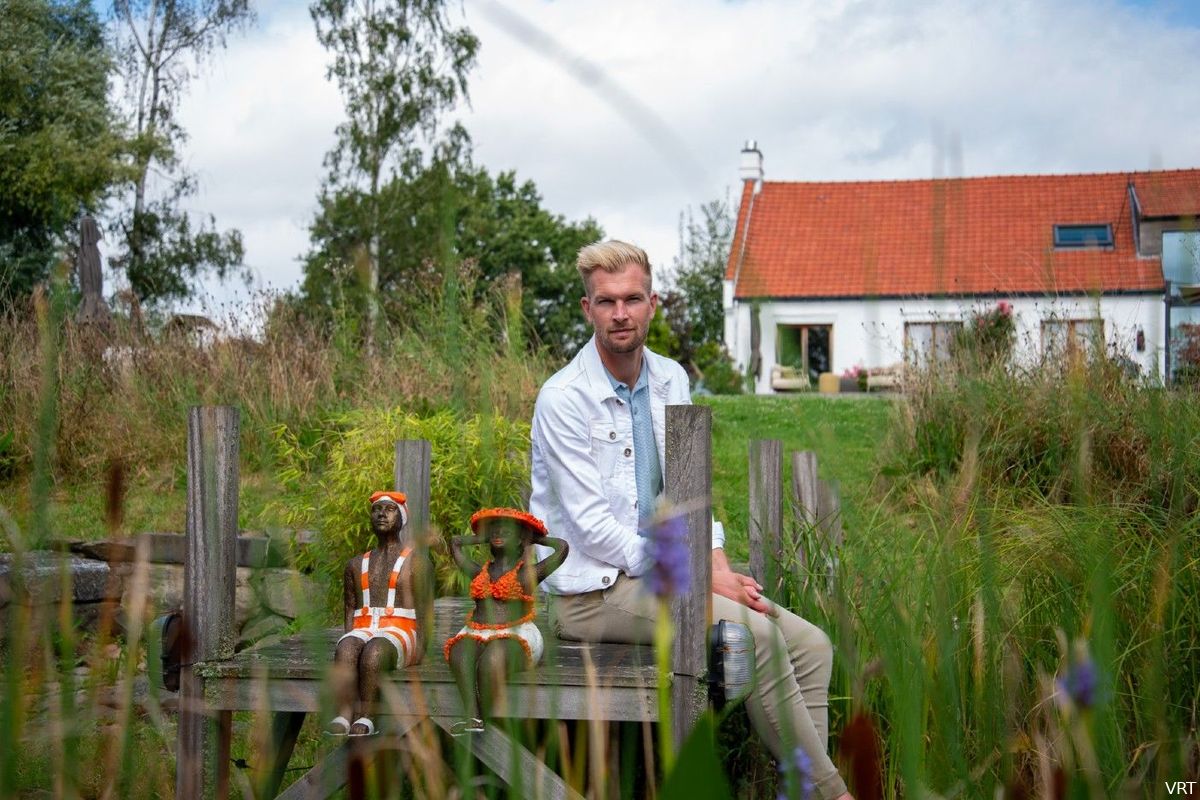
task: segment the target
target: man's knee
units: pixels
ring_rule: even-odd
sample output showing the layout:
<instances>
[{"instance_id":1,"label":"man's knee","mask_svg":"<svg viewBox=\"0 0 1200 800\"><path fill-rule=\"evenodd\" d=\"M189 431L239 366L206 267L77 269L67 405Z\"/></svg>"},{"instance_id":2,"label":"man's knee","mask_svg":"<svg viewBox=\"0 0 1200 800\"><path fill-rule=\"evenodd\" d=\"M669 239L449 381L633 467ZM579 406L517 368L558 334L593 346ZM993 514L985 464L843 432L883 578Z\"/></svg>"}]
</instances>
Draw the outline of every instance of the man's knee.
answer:
<instances>
[{"instance_id":1,"label":"man's knee","mask_svg":"<svg viewBox=\"0 0 1200 800\"><path fill-rule=\"evenodd\" d=\"M787 643L790 652L807 663L823 669L832 669L833 645L829 636L818 626L790 612L780 614L779 626Z\"/></svg>"}]
</instances>

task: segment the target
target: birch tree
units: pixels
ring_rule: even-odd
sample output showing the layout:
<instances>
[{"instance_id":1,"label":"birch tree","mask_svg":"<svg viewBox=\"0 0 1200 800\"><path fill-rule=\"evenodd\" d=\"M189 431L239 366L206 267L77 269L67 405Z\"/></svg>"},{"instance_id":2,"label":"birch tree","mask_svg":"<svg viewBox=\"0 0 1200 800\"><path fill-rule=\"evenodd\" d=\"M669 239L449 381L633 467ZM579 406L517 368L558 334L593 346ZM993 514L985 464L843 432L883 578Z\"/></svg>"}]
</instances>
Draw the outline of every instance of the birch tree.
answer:
<instances>
[{"instance_id":1,"label":"birch tree","mask_svg":"<svg viewBox=\"0 0 1200 800\"><path fill-rule=\"evenodd\" d=\"M241 266L244 248L238 230L220 232L212 215L198 224L180 207L182 201L196 192L195 177L182 167L181 153L188 136L175 117L193 71L207 58L225 46L228 36L248 25L254 17L248 0L113 0L111 16L132 139L131 158L132 175L127 190L127 207L113 225L122 247L112 263L125 269L132 288L143 301L159 301L188 296L193 278L210 271L223 278Z\"/></svg>"},{"instance_id":2,"label":"birch tree","mask_svg":"<svg viewBox=\"0 0 1200 800\"><path fill-rule=\"evenodd\" d=\"M371 343L378 310L377 294L384 253L380 245L386 212L382 190L395 178L419 173L425 155L436 153L449 158L466 147L467 133L456 124L440 137L441 117L467 96L467 74L475 60L479 40L465 27L454 27L443 0L315 0L309 7L319 41L333 56L326 75L336 81L344 100L346 121L337 127L337 144L325 159L328 172L321 199L324 206L341 199L350 199L364 217L364 280L366 292L367 338Z\"/></svg>"}]
</instances>

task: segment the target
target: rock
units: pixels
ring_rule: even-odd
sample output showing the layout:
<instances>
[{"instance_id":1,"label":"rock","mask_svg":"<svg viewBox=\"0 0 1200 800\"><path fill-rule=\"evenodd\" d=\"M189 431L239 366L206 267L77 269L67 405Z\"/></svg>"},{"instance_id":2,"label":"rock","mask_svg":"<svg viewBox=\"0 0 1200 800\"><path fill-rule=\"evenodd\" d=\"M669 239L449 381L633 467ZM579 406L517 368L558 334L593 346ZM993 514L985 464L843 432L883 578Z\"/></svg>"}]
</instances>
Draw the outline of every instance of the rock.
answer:
<instances>
[{"instance_id":1,"label":"rock","mask_svg":"<svg viewBox=\"0 0 1200 800\"><path fill-rule=\"evenodd\" d=\"M14 581L14 554L0 554L0 608L16 601L28 605L44 605L56 603L62 598L64 585L63 570L68 573L67 580L73 601L77 603L95 603L105 601L119 601L123 593L124 583L122 573L111 569L107 563L49 551L34 551L26 554L22 560L20 581Z\"/></svg>"},{"instance_id":2,"label":"rock","mask_svg":"<svg viewBox=\"0 0 1200 800\"><path fill-rule=\"evenodd\" d=\"M315 612L323 598L321 587L310 577L292 570L282 569L263 569L257 571L251 583L254 588L258 598L264 607L275 614L291 619L295 619L303 614Z\"/></svg>"},{"instance_id":3,"label":"rock","mask_svg":"<svg viewBox=\"0 0 1200 800\"><path fill-rule=\"evenodd\" d=\"M235 649L241 651L265 638L281 632L290 622L285 618L268 612L266 615L258 617L245 625L241 630Z\"/></svg>"},{"instance_id":4,"label":"rock","mask_svg":"<svg viewBox=\"0 0 1200 800\"><path fill-rule=\"evenodd\" d=\"M172 610L183 609L184 575L183 566L174 564L149 564L149 608L154 617ZM261 612L262 606L252 585L252 579L257 570L249 568L237 568L235 592L235 626L240 626Z\"/></svg>"}]
</instances>

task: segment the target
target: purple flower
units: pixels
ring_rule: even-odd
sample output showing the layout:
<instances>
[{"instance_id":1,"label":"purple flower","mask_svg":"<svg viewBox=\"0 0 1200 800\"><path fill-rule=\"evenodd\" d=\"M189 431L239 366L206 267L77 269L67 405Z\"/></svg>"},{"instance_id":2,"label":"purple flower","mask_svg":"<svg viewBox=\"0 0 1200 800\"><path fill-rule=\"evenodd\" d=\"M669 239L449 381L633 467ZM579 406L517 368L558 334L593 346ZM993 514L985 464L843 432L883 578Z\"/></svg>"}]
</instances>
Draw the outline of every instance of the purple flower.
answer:
<instances>
[{"instance_id":1,"label":"purple flower","mask_svg":"<svg viewBox=\"0 0 1200 800\"><path fill-rule=\"evenodd\" d=\"M1065 674L1059 677L1056 682L1059 692L1069 698L1075 707L1082 709L1090 708L1095 702L1098 683L1098 673L1094 662L1085 654L1071 665Z\"/></svg>"},{"instance_id":2,"label":"purple flower","mask_svg":"<svg viewBox=\"0 0 1200 800\"><path fill-rule=\"evenodd\" d=\"M814 795L815 786L812 776L812 761L802 748L796 747L793 751L791 760L779 763L778 769L780 774L777 800L807 800Z\"/></svg>"},{"instance_id":3,"label":"purple flower","mask_svg":"<svg viewBox=\"0 0 1200 800\"><path fill-rule=\"evenodd\" d=\"M687 519L684 513L672 513L655 518L645 533L648 539L647 552L654 564L646 576L647 584L653 593L661 598L685 594L689 591L691 582L690 557L687 546Z\"/></svg>"}]
</instances>

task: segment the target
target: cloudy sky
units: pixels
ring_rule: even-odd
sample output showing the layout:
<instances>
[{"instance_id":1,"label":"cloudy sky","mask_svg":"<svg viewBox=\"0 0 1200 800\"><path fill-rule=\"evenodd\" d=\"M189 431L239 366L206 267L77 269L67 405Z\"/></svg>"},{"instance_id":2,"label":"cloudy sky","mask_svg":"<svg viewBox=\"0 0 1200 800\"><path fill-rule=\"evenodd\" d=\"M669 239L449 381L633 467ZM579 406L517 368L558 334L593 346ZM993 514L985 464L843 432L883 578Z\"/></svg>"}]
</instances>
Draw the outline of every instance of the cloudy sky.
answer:
<instances>
[{"instance_id":1,"label":"cloudy sky","mask_svg":"<svg viewBox=\"0 0 1200 800\"><path fill-rule=\"evenodd\" d=\"M643 243L657 265L668 265L676 251L680 210L738 190L738 151L748 137L759 141L768 180L904 179L934 176L1130 170L1200 166L1200 7L1198 0L773 0L740 3L693 0L574 2L468 0L455 11L481 39L479 62L470 79L471 104L460 113L474 140L476 160L494 171L509 169L536 182L549 208L570 218L595 217L609 235ZM256 289L294 289L327 151L342 113L338 89L324 78L326 56L316 42L305 2L266 0L255 26L200 70L181 111L181 121L192 136L186 154L202 190L194 206L243 231ZM235 296L233 288L208 285L217 303Z\"/></svg>"}]
</instances>

